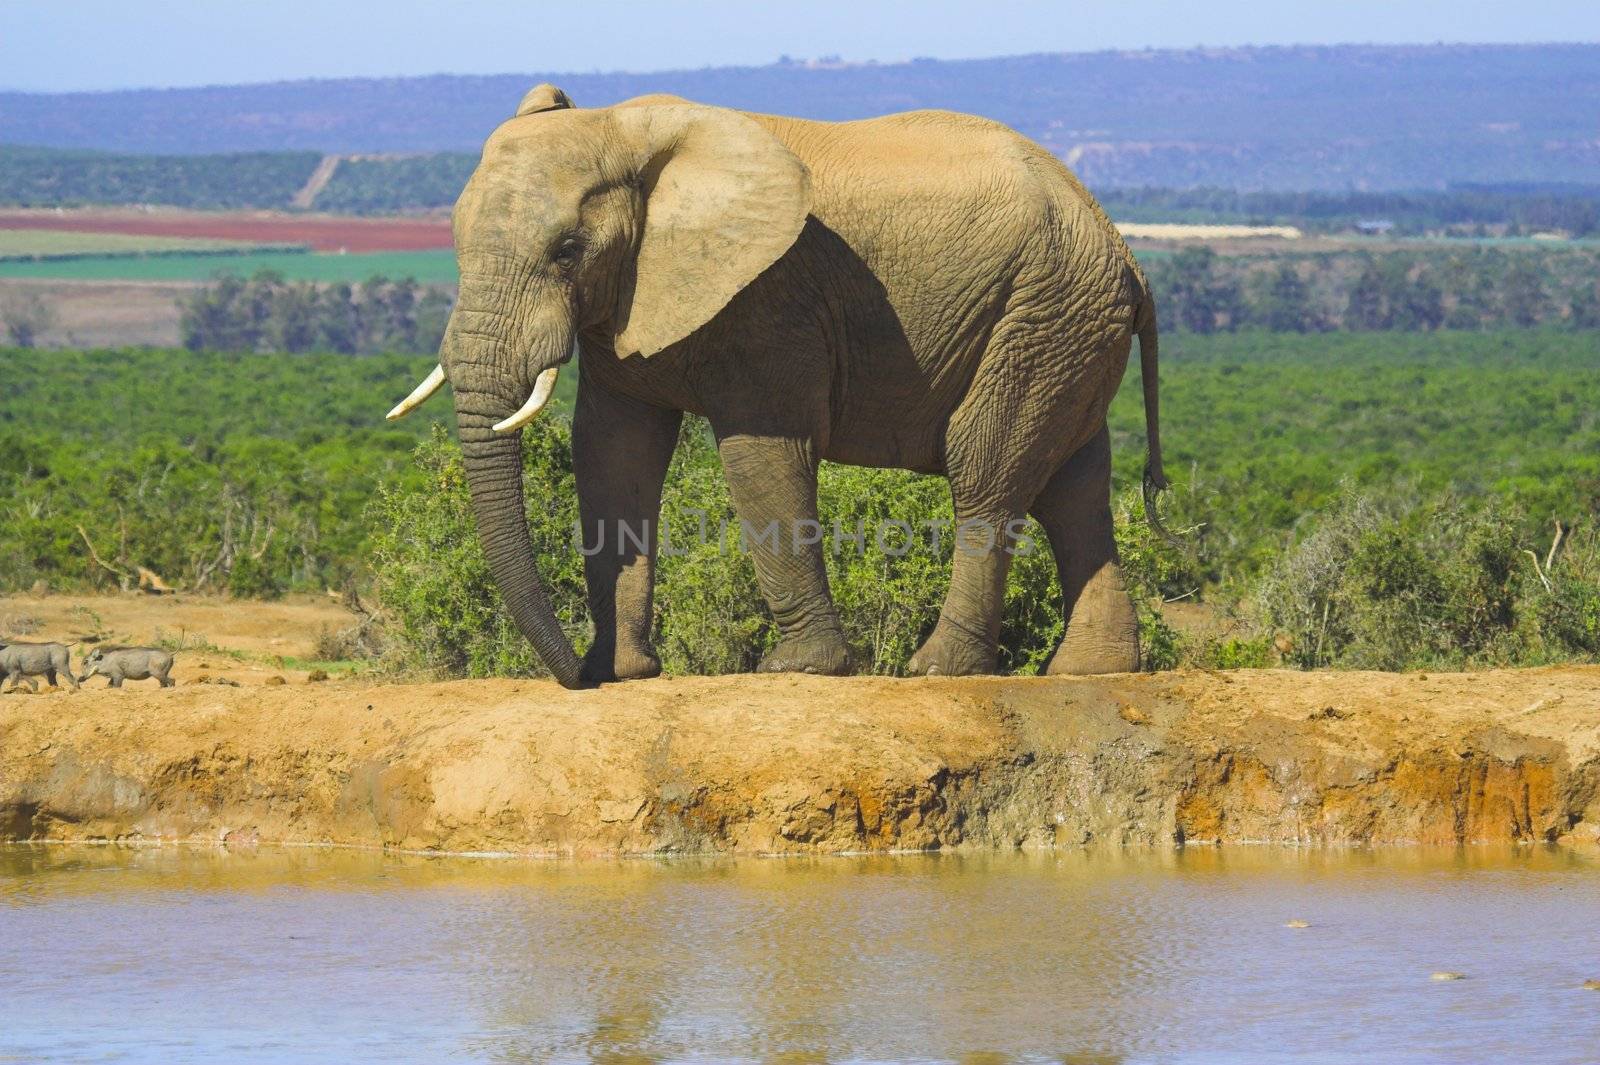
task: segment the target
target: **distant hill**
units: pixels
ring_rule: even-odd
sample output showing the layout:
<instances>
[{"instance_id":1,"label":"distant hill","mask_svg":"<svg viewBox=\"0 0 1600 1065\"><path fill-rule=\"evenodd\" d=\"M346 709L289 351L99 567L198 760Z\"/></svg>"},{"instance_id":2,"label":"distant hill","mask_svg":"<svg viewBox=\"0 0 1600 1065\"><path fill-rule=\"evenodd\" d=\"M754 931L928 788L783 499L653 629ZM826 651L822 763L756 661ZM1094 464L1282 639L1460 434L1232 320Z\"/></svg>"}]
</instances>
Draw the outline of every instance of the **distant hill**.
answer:
<instances>
[{"instance_id":1,"label":"distant hill","mask_svg":"<svg viewBox=\"0 0 1600 1065\"><path fill-rule=\"evenodd\" d=\"M0 93L0 143L174 154L298 149L342 153L474 151L528 88L541 80L555 81L583 105L602 105L646 92L669 91L708 103L839 120L929 106L969 111L1004 121L1061 154L1091 185L1267 189L1428 188L1455 182L1592 182L1600 169L1600 44L1524 46L1343 46L1086 53L894 64L778 65L637 74L528 74L302 81L247 86L61 94Z\"/></svg>"}]
</instances>

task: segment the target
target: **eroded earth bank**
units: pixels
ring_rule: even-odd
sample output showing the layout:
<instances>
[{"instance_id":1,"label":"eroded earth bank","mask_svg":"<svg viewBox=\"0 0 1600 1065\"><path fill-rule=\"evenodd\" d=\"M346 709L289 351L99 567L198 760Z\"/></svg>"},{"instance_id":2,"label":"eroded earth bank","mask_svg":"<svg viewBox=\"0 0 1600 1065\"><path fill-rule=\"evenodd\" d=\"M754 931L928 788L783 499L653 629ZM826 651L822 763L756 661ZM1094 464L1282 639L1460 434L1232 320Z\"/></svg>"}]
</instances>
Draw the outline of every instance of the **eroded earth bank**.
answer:
<instances>
[{"instance_id":1,"label":"eroded earth bank","mask_svg":"<svg viewBox=\"0 0 1600 1065\"><path fill-rule=\"evenodd\" d=\"M1437 675L1311 674L1283 671L1138 675L1091 679L827 679L790 676L664 679L572 693L540 680L389 684L353 680L273 686L102 689L0 697L0 838L7 840L182 840L351 844L429 850L574 855L715 851L765 853L1227 841L1342 843L1559 841L1593 846L1600 826L1600 666Z\"/></svg>"}]
</instances>

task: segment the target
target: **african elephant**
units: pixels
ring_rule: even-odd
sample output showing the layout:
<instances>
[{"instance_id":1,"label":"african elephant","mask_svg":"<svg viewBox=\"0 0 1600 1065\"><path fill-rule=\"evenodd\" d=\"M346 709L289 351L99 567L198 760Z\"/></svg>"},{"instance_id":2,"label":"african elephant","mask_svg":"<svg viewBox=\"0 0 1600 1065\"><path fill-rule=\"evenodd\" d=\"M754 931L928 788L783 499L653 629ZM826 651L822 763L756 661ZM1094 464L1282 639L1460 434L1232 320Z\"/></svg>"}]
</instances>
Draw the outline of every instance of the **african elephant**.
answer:
<instances>
[{"instance_id":1,"label":"african elephant","mask_svg":"<svg viewBox=\"0 0 1600 1065\"><path fill-rule=\"evenodd\" d=\"M1139 336L1147 434L1146 505L1164 485L1157 427L1157 335L1154 303L1144 274L1100 206L1059 160L1013 131L981 118L932 110L836 124L749 114L657 94L598 109L577 109L560 89L538 86L490 137L452 215L461 285L435 371L389 415L403 416L449 379L479 537L508 610L562 685L653 676L661 668L651 645L653 573L663 481L685 410L709 420L739 519L755 529L815 520L819 460L946 474L958 527L951 583L937 625L907 665L913 674L993 673L1010 551L993 543L993 532L1030 513L1041 523L1060 571L1066 632L1047 669L1053 673L1133 671L1140 661L1135 616L1113 545L1106 412ZM539 577L524 511L519 431L544 405L575 342L581 353L572 442L594 641L581 665L558 625ZM758 581L781 635L760 670L843 674L851 659L826 578L821 544L796 539L753 545ZM601 539L617 527L648 530L640 537Z\"/></svg>"}]
</instances>

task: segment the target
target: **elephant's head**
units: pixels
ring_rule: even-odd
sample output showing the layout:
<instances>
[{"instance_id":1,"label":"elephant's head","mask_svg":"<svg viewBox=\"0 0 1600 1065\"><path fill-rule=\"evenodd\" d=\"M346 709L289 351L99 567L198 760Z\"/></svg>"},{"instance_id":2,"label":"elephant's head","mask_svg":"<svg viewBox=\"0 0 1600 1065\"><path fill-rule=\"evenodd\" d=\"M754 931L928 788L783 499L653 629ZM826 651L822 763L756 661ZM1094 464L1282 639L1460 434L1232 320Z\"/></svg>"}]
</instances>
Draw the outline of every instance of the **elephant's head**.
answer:
<instances>
[{"instance_id":1,"label":"elephant's head","mask_svg":"<svg viewBox=\"0 0 1600 1065\"><path fill-rule=\"evenodd\" d=\"M453 385L459 431L480 539L499 589L520 629L561 684L577 687L580 667L542 588L525 517L519 435L547 401L578 333L611 338L611 349L588 357L648 357L683 339L714 317L730 299L787 251L805 224L810 202L809 175L800 160L758 122L733 111L690 104L673 97L652 97L605 109L576 109L561 90L541 85L525 97L515 116L494 132L454 209L453 224L460 279L459 296L441 347L441 366L389 415L396 418L418 405L447 379Z\"/></svg>"}]
</instances>

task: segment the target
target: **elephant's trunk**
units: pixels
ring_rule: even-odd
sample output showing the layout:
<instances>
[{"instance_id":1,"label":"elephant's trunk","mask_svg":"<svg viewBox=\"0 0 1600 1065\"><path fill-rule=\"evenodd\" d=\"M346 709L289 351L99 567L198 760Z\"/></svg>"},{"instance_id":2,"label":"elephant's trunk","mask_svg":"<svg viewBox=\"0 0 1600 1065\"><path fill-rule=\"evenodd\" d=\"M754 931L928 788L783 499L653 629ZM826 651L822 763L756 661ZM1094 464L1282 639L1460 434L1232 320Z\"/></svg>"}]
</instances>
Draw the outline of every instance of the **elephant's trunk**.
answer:
<instances>
[{"instance_id":1,"label":"elephant's trunk","mask_svg":"<svg viewBox=\"0 0 1600 1065\"><path fill-rule=\"evenodd\" d=\"M552 608L537 569L525 511L520 432L501 434L490 429L491 417L465 414L458 403L459 432L480 542L501 595L523 635L532 643L543 663L564 687L580 687L580 663Z\"/></svg>"},{"instance_id":2,"label":"elephant's trunk","mask_svg":"<svg viewBox=\"0 0 1600 1065\"><path fill-rule=\"evenodd\" d=\"M499 591L519 630L533 645L544 665L565 688L581 687L580 663L554 612L538 572L526 515L520 431L496 432L492 427L517 405L493 392L473 388L469 379L455 389L458 429L479 539Z\"/></svg>"}]
</instances>

